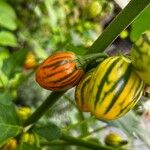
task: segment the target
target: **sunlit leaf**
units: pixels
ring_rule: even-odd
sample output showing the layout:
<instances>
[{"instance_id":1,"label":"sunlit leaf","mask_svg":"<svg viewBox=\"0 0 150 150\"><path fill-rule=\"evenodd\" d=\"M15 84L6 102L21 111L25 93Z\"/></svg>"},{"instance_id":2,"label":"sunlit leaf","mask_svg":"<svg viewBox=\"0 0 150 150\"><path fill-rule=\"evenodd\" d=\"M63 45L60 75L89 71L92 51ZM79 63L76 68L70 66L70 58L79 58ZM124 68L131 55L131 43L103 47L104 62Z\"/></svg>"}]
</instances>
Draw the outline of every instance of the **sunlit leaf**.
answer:
<instances>
[{"instance_id":1,"label":"sunlit leaf","mask_svg":"<svg viewBox=\"0 0 150 150\"><path fill-rule=\"evenodd\" d=\"M135 20L132 24L131 36L130 34L130 36L132 41L136 41L136 40L142 33L143 32L147 30L150 30L150 6L148 7L146 7L148 8L144 10L139 16L139 18L138 16L136 20L135 18Z\"/></svg>"},{"instance_id":2,"label":"sunlit leaf","mask_svg":"<svg viewBox=\"0 0 150 150\"><path fill-rule=\"evenodd\" d=\"M9 4L2 0L0 2L0 26L2 26L10 30L15 30L17 28L16 19L16 15L14 10Z\"/></svg>"},{"instance_id":3,"label":"sunlit leaf","mask_svg":"<svg viewBox=\"0 0 150 150\"><path fill-rule=\"evenodd\" d=\"M6 31L1 31L0 34L0 45L5 46L9 46L13 47L17 46L17 40L15 36L13 36L15 35L10 32Z\"/></svg>"}]
</instances>

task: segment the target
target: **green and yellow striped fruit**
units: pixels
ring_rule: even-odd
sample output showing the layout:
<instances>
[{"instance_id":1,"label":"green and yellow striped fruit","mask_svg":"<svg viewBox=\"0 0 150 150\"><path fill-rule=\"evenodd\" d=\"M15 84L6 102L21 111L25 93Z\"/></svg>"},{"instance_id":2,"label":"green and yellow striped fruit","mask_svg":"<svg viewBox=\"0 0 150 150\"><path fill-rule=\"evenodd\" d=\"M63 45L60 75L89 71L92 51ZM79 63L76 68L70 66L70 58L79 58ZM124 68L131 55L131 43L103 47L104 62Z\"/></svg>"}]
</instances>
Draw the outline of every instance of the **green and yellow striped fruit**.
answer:
<instances>
[{"instance_id":1,"label":"green and yellow striped fruit","mask_svg":"<svg viewBox=\"0 0 150 150\"><path fill-rule=\"evenodd\" d=\"M101 63L99 65L95 71L93 73L89 85L88 93L90 93L90 95L88 101L88 105L90 108L91 113L97 117L98 118L104 120L112 120L116 119L120 117L129 111L135 105L142 95L143 89L143 82L136 73L133 68L131 64L130 60L122 56L113 56L106 59Z\"/></svg>"},{"instance_id":2,"label":"green and yellow striped fruit","mask_svg":"<svg viewBox=\"0 0 150 150\"><path fill-rule=\"evenodd\" d=\"M89 71L91 72L86 73L82 79L76 87L75 92L75 97L76 103L78 107L81 111L88 112L89 112L89 107L87 102L89 94L88 91L89 82L91 78L91 76L93 72L93 70Z\"/></svg>"},{"instance_id":3,"label":"green and yellow striped fruit","mask_svg":"<svg viewBox=\"0 0 150 150\"><path fill-rule=\"evenodd\" d=\"M134 44L131 51L131 58L133 66L136 68L138 74L145 83L150 84L150 31L145 31L147 32L144 32Z\"/></svg>"}]
</instances>

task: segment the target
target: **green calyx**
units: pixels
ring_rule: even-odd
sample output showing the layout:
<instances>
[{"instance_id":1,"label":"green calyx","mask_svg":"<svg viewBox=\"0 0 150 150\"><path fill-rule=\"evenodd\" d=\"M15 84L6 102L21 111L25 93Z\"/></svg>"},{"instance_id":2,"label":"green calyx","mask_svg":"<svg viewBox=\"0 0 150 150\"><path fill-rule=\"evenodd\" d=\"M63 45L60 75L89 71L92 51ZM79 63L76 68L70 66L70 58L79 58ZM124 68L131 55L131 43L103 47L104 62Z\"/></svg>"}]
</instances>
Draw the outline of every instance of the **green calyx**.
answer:
<instances>
[{"instance_id":1,"label":"green calyx","mask_svg":"<svg viewBox=\"0 0 150 150\"><path fill-rule=\"evenodd\" d=\"M79 56L78 54L76 61L77 59L78 65L77 67L82 68L84 69L82 70L86 70L86 68L89 64L94 63L100 62L109 56L108 55L108 54L104 52L102 53L89 54L84 56Z\"/></svg>"}]
</instances>

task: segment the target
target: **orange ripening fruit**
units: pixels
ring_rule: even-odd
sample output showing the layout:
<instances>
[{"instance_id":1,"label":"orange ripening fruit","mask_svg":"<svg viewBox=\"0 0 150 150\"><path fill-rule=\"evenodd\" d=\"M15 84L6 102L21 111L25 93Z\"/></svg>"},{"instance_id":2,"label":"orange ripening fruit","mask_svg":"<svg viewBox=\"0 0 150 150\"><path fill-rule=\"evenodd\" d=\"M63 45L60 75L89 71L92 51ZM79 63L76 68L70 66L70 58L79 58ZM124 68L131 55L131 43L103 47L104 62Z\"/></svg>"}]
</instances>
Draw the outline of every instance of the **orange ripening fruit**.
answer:
<instances>
[{"instance_id":1,"label":"orange ripening fruit","mask_svg":"<svg viewBox=\"0 0 150 150\"><path fill-rule=\"evenodd\" d=\"M6 145L1 149L4 150L16 150L17 146L17 140L15 139L10 139Z\"/></svg>"},{"instance_id":2,"label":"orange ripening fruit","mask_svg":"<svg viewBox=\"0 0 150 150\"><path fill-rule=\"evenodd\" d=\"M36 80L40 86L46 89L54 91L65 90L69 89L78 84L84 73L83 69L80 67L78 66L80 65L77 60L77 58L75 54L71 52L59 52L47 58L39 67L36 72Z\"/></svg>"}]
</instances>

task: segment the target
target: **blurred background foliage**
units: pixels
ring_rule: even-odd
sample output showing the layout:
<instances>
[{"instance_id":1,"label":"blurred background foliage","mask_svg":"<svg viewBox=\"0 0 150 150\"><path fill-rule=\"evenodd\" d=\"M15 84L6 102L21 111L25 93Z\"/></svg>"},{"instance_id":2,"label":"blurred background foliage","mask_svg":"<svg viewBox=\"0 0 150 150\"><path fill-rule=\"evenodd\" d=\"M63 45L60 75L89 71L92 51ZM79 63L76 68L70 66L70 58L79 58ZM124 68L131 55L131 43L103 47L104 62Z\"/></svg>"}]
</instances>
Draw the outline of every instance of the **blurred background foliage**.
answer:
<instances>
[{"instance_id":1,"label":"blurred background foliage","mask_svg":"<svg viewBox=\"0 0 150 150\"><path fill-rule=\"evenodd\" d=\"M67 50L75 52L76 54L83 55L87 52L88 48L107 26L111 21L121 10L120 4L110 0L29 0L0 0L0 100L3 105L5 99L5 106L9 100L13 101L15 104L14 108L17 109L23 106L31 108L32 112L40 105L45 98L49 95L50 91L44 90L36 84L34 77L34 71L40 62L56 51L62 51ZM98 143L104 143L104 138L108 133L113 132L119 133L123 138L129 140L129 144L125 148L138 150L139 149L144 148L148 150L150 147L150 132L149 128L150 126L149 105L144 106L150 99L143 96L141 101L134 111L132 111L117 121L107 122L98 121L88 114L81 113L76 106L74 102L74 89L70 89L54 106L40 121L40 124L54 123L66 133L66 134L76 136L88 141L92 141ZM150 29L150 7L149 7L125 30L124 30L107 51L111 54L118 53L128 53L130 49L132 42L136 40L143 31ZM43 149L52 150L72 150L76 149L85 150L85 148L72 146L69 146L65 143L58 141L50 142L46 147L45 139L41 137L43 144ZM4 140L0 138L0 145L3 145L10 138L7 135ZM139 114L139 105L141 109L141 102L145 110ZM19 124L17 120L13 121L13 116L11 121ZM16 115L13 110L9 110Z\"/></svg>"}]
</instances>

